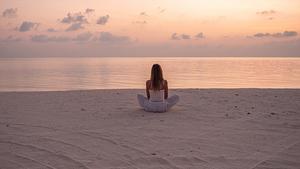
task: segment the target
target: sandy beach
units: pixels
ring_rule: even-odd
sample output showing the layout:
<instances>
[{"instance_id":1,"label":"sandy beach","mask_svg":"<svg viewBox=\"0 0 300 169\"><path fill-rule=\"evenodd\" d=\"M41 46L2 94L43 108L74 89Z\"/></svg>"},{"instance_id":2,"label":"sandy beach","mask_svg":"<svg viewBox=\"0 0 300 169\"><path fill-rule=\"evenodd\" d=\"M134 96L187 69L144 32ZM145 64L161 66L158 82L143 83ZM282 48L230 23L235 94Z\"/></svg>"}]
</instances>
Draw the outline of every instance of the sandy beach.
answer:
<instances>
[{"instance_id":1,"label":"sandy beach","mask_svg":"<svg viewBox=\"0 0 300 169\"><path fill-rule=\"evenodd\" d=\"M294 89L179 89L170 91L170 95L176 94L180 95L180 102L170 111L166 113L151 113L145 112L139 108L136 98L137 93L144 94L144 90L99 90L52 92L0 92L0 169L17 169L21 168L36 169L156 169L272 169L299 169L300 165L300 90Z\"/></svg>"}]
</instances>

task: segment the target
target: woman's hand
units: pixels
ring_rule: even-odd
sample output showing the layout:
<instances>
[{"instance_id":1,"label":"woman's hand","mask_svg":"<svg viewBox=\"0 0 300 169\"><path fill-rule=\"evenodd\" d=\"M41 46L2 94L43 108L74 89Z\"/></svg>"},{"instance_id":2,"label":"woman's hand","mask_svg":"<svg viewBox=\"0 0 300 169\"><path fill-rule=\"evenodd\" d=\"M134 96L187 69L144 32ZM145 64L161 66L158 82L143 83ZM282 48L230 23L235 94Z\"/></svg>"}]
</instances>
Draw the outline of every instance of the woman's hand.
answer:
<instances>
[{"instance_id":1,"label":"woman's hand","mask_svg":"<svg viewBox=\"0 0 300 169\"><path fill-rule=\"evenodd\" d=\"M146 90L147 98L150 99L150 94L149 90L150 90L151 81L149 80L147 80L146 83Z\"/></svg>"},{"instance_id":2,"label":"woman's hand","mask_svg":"<svg viewBox=\"0 0 300 169\"><path fill-rule=\"evenodd\" d=\"M164 96L166 100L168 97L168 85L167 80L164 80Z\"/></svg>"}]
</instances>

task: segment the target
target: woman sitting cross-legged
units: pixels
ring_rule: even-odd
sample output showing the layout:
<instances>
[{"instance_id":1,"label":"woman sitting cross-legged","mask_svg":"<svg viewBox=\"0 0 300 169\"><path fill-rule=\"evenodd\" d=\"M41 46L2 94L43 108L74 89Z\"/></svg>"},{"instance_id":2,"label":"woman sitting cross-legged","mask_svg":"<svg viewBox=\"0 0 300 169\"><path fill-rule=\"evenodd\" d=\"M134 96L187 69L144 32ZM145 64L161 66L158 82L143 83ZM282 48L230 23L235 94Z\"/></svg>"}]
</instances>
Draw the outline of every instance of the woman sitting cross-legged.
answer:
<instances>
[{"instance_id":1,"label":"woman sitting cross-legged","mask_svg":"<svg viewBox=\"0 0 300 169\"><path fill-rule=\"evenodd\" d=\"M146 82L146 89L147 97L144 96L140 94L137 95L138 100L139 104L145 111L156 112L165 112L171 108L173 106L179 101L179 97L178 95L174 95L170 97L168 97L168 85L167 80L163 80L163 74L161 66L159 64L155 64L152 66L151 75L151 79Z\"/></svg>"}]
</instances>

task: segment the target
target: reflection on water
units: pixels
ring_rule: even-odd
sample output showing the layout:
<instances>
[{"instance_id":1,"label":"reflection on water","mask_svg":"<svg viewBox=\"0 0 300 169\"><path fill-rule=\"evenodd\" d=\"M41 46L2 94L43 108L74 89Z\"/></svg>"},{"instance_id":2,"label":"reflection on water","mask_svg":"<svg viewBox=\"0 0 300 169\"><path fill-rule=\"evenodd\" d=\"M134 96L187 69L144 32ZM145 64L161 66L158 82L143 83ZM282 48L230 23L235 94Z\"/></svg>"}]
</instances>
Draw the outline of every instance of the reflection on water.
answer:
<instances>
[{"instance_id":1,"label":"reflection on water","mask_svg":"<svg viewBox=\"0 0 300 169\"><path fill-rule=\"evenodd\" d=\"M161 64L164 71L164 77L168 80L170 88L300 88L300 58L207 58L175 57L155 58L145 57L147 58L119 57L104 58L0 58L0 91L19 91L64 90L91 89L126 88L144 88L145 82L150 77L150 70L153 63L157 63Z\"/></svg>"}]
</instances>

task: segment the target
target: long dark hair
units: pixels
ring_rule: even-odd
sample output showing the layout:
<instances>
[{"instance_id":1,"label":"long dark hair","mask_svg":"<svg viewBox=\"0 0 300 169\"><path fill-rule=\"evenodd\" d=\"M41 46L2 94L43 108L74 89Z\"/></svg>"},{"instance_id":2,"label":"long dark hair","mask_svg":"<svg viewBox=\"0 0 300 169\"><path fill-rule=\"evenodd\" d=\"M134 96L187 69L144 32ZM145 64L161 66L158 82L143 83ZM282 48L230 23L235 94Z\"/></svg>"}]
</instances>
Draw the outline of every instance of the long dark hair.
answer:
<instances>
[{"instance_id":1,"label":"long dark hair","mask_svg":"<svg viewBox=\"0 0 300 169\"><path fill-rule=\"evenodd\" d=\"M164 79L163 78L163 72L161 66L158 64L153 64L151 72L151 85L154 90L160 90L161 84L162 84Z\"/></svg>"}]
</instances>

